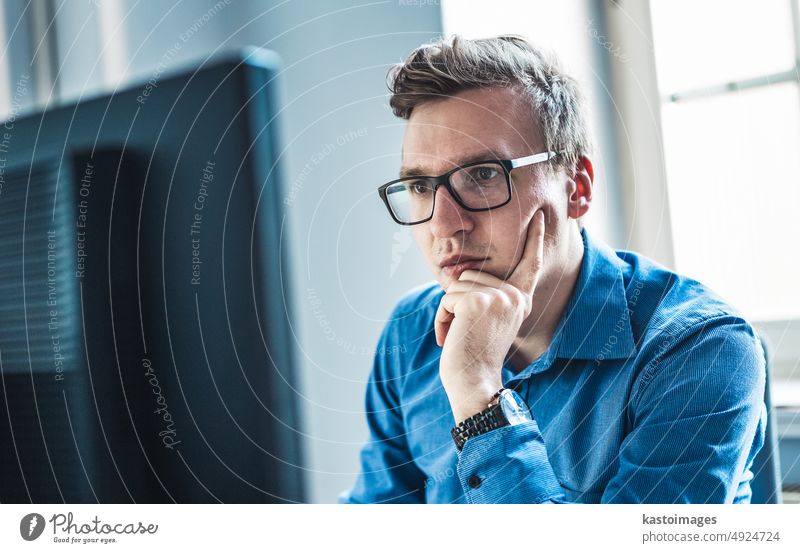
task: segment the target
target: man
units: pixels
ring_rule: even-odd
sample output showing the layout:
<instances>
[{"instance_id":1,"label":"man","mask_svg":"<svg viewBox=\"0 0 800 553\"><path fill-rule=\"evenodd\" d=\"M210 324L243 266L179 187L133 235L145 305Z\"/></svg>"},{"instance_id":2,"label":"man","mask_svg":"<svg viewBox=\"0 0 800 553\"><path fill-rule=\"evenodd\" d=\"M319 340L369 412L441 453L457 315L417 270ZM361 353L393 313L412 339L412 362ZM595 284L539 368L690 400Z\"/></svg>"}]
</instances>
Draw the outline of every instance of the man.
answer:
<instances>
[{"instance_id":1,"label":"man","mask_svg":"<svg viewBox=\"0 0 800 553\"><path fill-rule=\"evenodd\" d=\"M753 459L763 444L766 420L764 356L753 328L732 308L702 284L674 273L637 253L613 250L592 237L579 221L591 206L594 175L586 121L576 83L539 51L517 36L469 41L456 37L418 48L392 72L392 109L408 122L403 145L401 179L382 186L379 192L395 222L409 224L437 282L414 289L401 299L383 331L367 387L366 406L370 436L361 453L361 471L353 488L340 496L340 502L595 503L750 502Z\"/></svg>"}]
</instances>

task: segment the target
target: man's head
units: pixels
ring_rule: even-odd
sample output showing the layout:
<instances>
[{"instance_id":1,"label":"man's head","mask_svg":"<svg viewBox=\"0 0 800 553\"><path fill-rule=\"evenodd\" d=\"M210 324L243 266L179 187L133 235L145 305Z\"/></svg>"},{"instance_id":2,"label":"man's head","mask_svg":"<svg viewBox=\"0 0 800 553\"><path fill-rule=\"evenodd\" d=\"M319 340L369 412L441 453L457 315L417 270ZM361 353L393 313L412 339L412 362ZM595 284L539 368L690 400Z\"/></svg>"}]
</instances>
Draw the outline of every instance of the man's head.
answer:
<instances>
[{"instance_id":1,"label":"man's head","mask_svg":"<svg viewBox=\"0 0 800 553\"><path fill-rule=\"evenodd\" d=\"M537 210L544 210L546 230L544 275L557 270L569 253L568 242L580 234L577 221L590 206L593 171L589 158L590 140L577 82L561 72L556 62L519 37L468 40L457 37L421 46L390 72L391 106L396 116L409 120L403 144L402 172L414 169L433 177L465 164L466 160L518 158L548 151L561 152L549 161L512 170L512 199L508 204L490 211L473 212L460 207L442 186L436 191L434 213L430 221L412 226L414 237L442 287L459 275L445 270L439 265L451 254L483 260L480 269L505 279L521 257L528 224Z\"/></svg>"}]
</instances>

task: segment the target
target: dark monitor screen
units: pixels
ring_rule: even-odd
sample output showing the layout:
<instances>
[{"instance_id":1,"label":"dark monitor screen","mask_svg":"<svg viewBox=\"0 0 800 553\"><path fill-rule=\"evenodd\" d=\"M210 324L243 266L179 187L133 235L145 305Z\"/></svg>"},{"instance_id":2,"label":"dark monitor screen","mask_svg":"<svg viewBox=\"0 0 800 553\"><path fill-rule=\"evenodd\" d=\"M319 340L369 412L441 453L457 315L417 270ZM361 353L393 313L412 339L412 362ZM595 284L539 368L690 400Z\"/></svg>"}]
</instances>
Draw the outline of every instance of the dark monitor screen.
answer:
<instances>
[{"instance_id":1,"label":"dark monitor screen","mask_svg":"<svg viewBox=\"0 0 800 553\"><path fill-rule=\"evenodd\" d=\"M0 502L302 502L303 496L293 347L280 182L276 90L277 58L268 51L249 49L207 60L173 75L155 73L147 82L124 91L4 122L0 132Z\"/></svg>"}]
</instances>

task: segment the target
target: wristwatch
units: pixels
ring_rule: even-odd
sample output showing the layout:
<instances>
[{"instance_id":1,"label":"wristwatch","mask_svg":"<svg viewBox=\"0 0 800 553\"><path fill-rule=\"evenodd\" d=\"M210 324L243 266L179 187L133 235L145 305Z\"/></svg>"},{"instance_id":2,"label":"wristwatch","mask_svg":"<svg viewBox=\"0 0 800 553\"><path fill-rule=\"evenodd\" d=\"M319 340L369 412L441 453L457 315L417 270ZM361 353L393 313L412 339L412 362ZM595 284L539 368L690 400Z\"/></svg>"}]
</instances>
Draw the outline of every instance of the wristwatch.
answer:
<instances>
[{"instance_id":1,"label":"wristwatch","mask_svg":"<svg viewBox=\"0 0 800 553\"><path fill-rule=\"evenodd\" d=\"M529 408L516 392L507 388L502 388L493 395L486 409L468 418L451 429L451 434L458 450L462 450L465 442L470 438L475 437L501 427L514 425L533 420Z\"/></svg>"}]
</instances>

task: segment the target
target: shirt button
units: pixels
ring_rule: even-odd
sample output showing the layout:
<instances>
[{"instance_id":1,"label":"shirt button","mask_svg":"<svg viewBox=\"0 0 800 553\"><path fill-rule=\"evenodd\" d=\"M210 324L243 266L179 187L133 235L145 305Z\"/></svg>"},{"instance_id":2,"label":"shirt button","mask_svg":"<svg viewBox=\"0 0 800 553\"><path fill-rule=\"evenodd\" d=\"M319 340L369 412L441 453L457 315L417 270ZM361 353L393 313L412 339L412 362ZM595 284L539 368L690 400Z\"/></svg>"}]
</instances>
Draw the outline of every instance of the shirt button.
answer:
<instances>
[{"instance_id":1,"label":"shirt button","mask_svg":"<svg viewBox=\"0 0 800 553\"><path fill-rule=\"evenodd\" d=\"M471 475L468 480L468 483L471 488L476 489L480 486L482 482L480 477L476 475Z\"/></svg>"}]
</instances>

